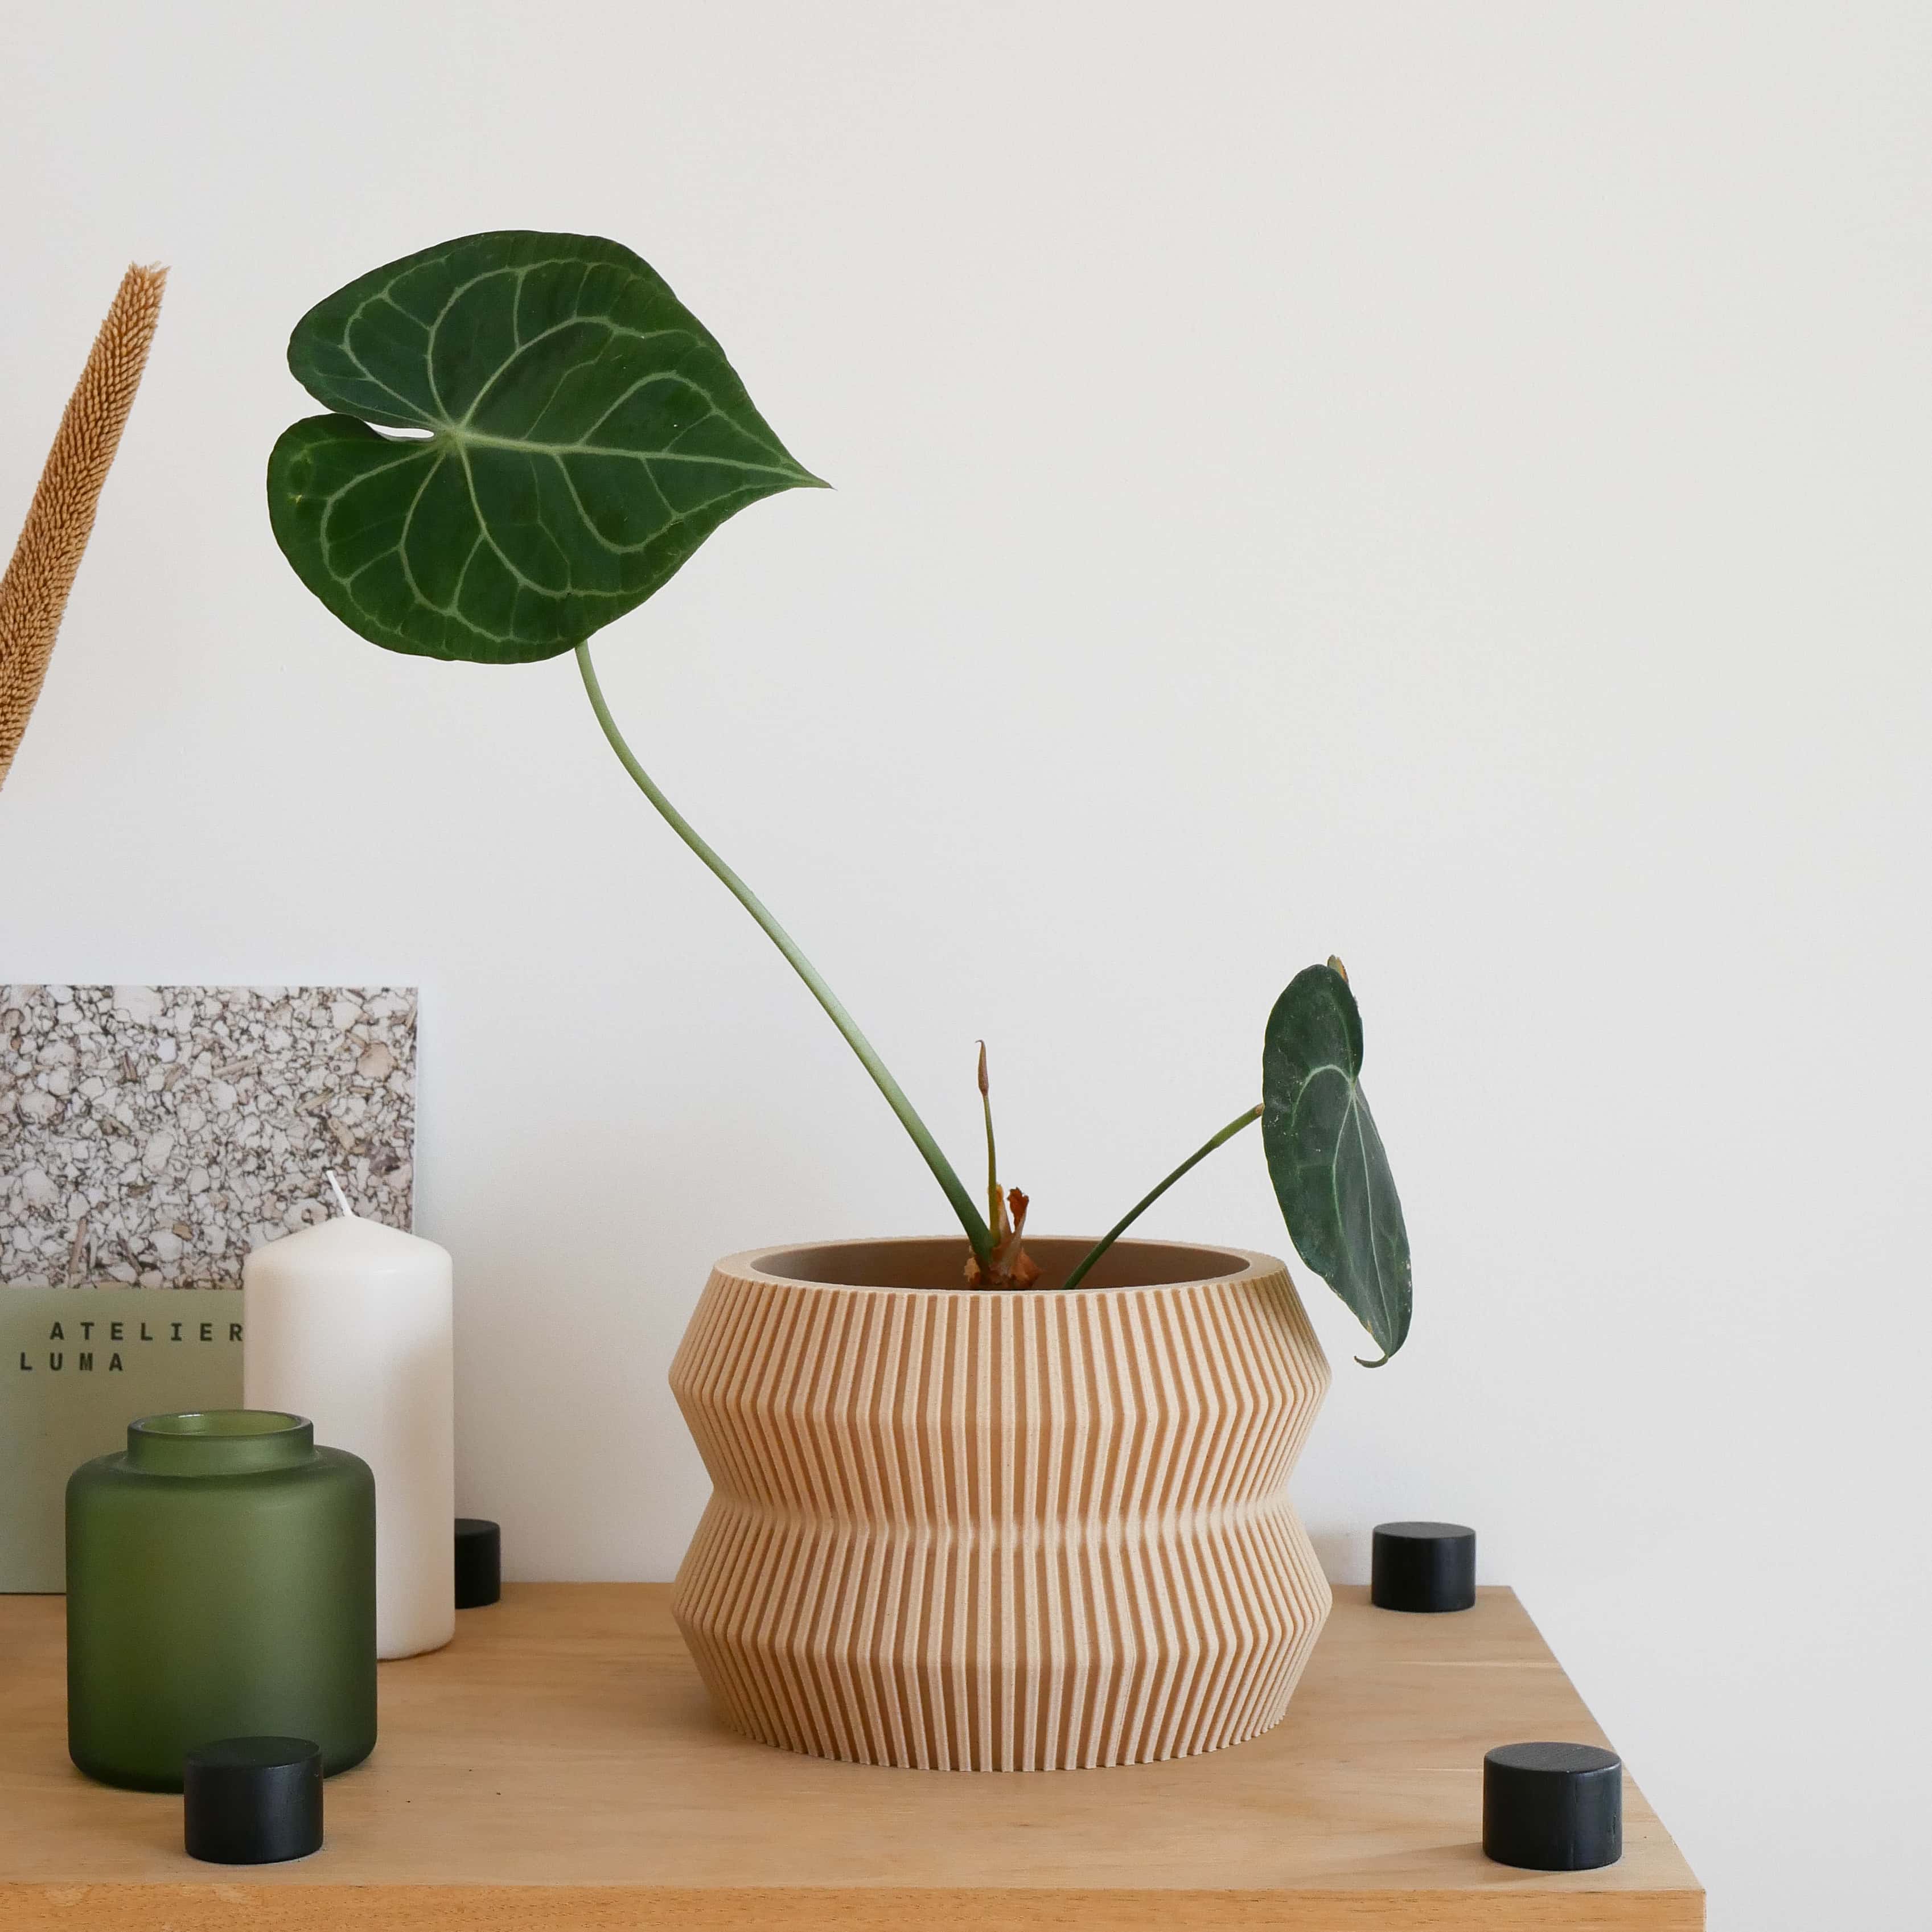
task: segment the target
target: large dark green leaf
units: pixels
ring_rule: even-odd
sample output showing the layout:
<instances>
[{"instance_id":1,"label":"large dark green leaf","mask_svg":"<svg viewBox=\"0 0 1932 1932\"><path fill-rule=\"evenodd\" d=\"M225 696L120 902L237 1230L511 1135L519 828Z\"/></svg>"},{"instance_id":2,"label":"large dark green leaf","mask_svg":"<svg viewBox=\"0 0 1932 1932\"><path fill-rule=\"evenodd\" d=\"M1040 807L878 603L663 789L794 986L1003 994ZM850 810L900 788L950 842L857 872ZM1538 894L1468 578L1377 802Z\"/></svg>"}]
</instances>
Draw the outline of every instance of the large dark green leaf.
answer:
<instances>
[{"instance_id":1,"label":"large dark green leaf","mask_svg":"<svg viewBox=\"0 0 1932 1932\"><path fill-rule=\"evenodd\" d=\"M649 266L628 249L598 238L509 231L472 236L422 251L356 280L309 311L291 336L289 366L308 390L337 413L296 423L277 442L268 466L269 509L277 539L304 584L347 625L370 641L397 651L488 662L529 662L562 653L655 592L726 518L762 496L818 482L793 460L753 405L717 343Z\"/></svg>"},{"instance_id":2,"label":"large dark green leaf","mask_svg":"<svg viewBox=\"0 0 1932 1932\"><path fill-rule=\"evenodd\" d=\"M1262 1131L1269 1172L1292 1240L1301 1258L1325 1280L1366 1327L1388 1360L1401 1346L1411 1324L1412 1287L1408 1240L1387 1157L1359 1082L1364 1040L1359 1010L1346 978L1333 964L1311 967L1298 974L1279 998L1268 1021L1264 1048Z\"/></svg>"}]
</instances>

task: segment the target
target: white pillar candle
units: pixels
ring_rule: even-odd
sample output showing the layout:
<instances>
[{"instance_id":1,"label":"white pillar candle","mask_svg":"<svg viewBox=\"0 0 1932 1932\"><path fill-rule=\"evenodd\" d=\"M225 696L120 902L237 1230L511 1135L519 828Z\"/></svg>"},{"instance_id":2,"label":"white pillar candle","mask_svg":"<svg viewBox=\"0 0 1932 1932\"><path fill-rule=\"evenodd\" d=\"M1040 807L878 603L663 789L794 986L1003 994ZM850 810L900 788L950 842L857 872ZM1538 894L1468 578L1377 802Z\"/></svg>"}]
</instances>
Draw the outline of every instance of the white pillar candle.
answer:
<instances>
[{"instance_id":1,"label":"white pillar candle","mask_svg":"<svg viewBox=\"0 0 1932 1932\"><path fill-rule=\"evenodd\" d=\"M374 1475L376 1505L378 1655L386 1660L434 1649L448 1642L454 1630L452 1291L452 1257L442 1246L345 1211L342 1216L253 1250L244 1262L244 1400L248 1407L293 1412L313 1420L316 1442L352 1452L368 1463Z\"/></svg>"}]
</instances>

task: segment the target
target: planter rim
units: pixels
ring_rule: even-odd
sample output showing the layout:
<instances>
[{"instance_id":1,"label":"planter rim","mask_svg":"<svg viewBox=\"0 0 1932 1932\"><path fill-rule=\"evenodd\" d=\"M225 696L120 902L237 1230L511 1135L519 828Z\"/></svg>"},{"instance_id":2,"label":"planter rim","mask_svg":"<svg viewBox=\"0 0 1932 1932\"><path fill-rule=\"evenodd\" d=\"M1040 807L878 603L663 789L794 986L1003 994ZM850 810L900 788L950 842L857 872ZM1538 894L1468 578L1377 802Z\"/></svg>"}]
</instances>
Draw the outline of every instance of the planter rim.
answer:
<instances>
[{"instance_id":1,"label":"planter rim","mask_svg":"<svg viewBox=\"0 0 1932 1932\"><path fill-rule=\"evenodd\" d=\"M724 1256L714 1264L714 1272L755 1282L849 1293L955 1294L980 1299L1033 1300L1069 1292L1058 1285L1098 1237L1029 1238L1026 1247L1044 1270L1040 1283L1026 1289L992 1289L969 1288L962 1276L970 1248L962 1236L952 1235L776 1244ZM1283 1261L1270 1254L1227 1246L1123 1238L1072 1293L1077 1295L1134 1294L1156 1289L1232 1286L1288 1273Z\"/></svg>"}]
</instances>

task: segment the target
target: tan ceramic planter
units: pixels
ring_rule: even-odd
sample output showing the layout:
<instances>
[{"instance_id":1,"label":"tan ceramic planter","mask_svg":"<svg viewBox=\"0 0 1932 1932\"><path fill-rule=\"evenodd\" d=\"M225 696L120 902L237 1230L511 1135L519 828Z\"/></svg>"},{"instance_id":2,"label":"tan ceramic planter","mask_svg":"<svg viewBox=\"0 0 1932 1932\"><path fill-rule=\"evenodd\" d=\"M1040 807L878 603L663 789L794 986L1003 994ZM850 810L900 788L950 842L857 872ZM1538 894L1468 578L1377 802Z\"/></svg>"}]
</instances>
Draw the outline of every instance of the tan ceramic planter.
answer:
<instances>
[{"instance_id":1,"label":"tan ceramic planter","mask_svg":"<svg viewBox=\"0 0 1932 1932\"><path fill-rule=\"evenodd\" d=\"M872 1242L738 1254L717 1264L671 1368L671 1384L716 1487L676 1581L674 1612L719 1712L740 1732L776 1747L860 1762L956 1769L1038 1769L1144 1762L1238 1744L1279 1722L1330 1606L1330 1590L1284 1486L1329 1382L1329 1368L1282 1264L1264 1255L1132 1241L1119 1244L1076 1292L976 1292L961 1284L962 1243L940 1240ZM1084 1244L1030 1241L1046 1282L1065 1277Z\"/></svg>"}]
</instances>

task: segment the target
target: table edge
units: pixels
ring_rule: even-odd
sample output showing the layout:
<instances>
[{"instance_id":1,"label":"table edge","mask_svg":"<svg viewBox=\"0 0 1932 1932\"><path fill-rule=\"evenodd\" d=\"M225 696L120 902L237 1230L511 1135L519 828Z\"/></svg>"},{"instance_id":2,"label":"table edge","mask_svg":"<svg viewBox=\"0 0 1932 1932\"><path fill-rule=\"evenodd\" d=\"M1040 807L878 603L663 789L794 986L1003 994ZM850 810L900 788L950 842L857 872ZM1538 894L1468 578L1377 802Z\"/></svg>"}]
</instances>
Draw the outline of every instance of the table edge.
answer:
<instances>
[{"instance_id":1,"label":"table edge","mask_svg":"<svg viewBox=\"0 0 1932 1932\"><path fill-rule=\"evenodd\" d=\"M1468 1888L1249 1890L854 1887L673 1887L550 1882L357 1886L254 1883L208 1879L177 1882L0 1882L0 1927L6 1932L153 1932L157 1924L208 1932L418 1932L434 1925L461 1924L466 1932L560 1932L592 1927L608 1932L901 1932L914 1915L924 1932L1059 1932L1076 1922L1088 1932L1171 1932L1180 1923L1202 1932L1704 1932L1706 1895L1700 1887L1641 1891Z\"/></svg>"}]
</instances>

